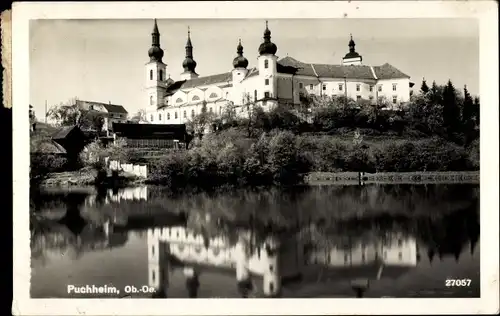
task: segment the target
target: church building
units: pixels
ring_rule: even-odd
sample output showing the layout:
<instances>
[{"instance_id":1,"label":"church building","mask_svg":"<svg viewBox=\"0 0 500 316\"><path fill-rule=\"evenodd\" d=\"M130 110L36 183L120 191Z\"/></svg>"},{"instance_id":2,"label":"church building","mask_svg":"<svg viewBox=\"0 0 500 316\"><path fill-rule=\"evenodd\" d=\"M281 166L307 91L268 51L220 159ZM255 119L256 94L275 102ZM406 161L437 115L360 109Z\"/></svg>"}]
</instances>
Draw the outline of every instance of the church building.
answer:
<instances>
[{"instance_id":1,"label":"church building","mask_svg":"<svg viewBox=\"0 0 500 316\"><path fill-rule=\"evenodd\" d=\"M394 108L409 101L411 84L409 76L388 63L377 66L363 65L361 56L355 49L355 43L351 35L349 43L349 51L339 65L329 64L306 63L287 56L279 59L277 55L278 47L271 40L271 33L266 20L263 41L258 48L257 64L253 67L249 67L249 61L244 57L243 46L240 39L236 49L236 55L232 63L232 70L217 75L201 76L195 71L197 65L193 55L193 44L188 30L186 48L186 55L182 65L184 70L175 82L167 72L167 65L162 62L164 52L160 45L160 33L155 18L152 36L152 45L148 52L150 60L146 65L146 94L147 98L146 117L148 122L154 124L184 124L201 112L205 103L207 111L220 115L228 105L232 105L238 115L246 114L244 105L250 103L261 106L265 112L278 104L300 105L303 95L330 96L346 96L355 100L370 100L374 103L383 96Z\"/></svg>"}]
</instances>

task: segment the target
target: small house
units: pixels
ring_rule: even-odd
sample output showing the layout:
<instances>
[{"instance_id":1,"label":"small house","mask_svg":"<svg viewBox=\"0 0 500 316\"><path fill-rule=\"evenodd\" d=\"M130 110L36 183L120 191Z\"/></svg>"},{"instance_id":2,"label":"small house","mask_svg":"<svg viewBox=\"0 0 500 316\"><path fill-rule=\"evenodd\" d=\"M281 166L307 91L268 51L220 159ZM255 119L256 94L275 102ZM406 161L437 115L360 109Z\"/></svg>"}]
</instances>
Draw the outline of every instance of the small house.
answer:
<instances>
[{"instance_id":1,"label":"small house","mask_svg":"<svg viewBox=\"0 0 500 316\"><path fill-rule=\"evenodd\" d=\"M103 116L104 120L103 125L103 130L108 131L112 131L113 123L126 123L127 121L128 113L125 108L121 105L112 104L111 102L107 103L80 100L76 100L76 106L81 109L91 112L99 113Z\"/></svg>"},{"instance_id":2,"label":"small house","mask_svg":"<svg viewBox=\"0 0 500 316\"><path fill-rule=\"evenodd\" d=\"M87 142L87 137L77 125L67 126L63 127L56 132L52 136L52 140L62 146L66 151L69 157L75 157L82 151L85 146Z\"/></svg>"}]
</instances>

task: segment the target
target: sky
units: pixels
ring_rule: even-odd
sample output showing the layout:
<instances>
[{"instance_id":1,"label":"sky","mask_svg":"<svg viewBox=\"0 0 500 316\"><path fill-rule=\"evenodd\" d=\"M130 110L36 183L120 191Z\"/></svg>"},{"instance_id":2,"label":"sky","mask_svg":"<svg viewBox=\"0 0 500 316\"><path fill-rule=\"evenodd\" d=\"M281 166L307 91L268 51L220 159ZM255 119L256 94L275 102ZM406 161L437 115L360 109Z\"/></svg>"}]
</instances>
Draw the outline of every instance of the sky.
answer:
<instances>
[{"instance_id":1,"label":"sky","mask_svg":"<svg viewBox=\"0 0 500 316\"><path fill-rule=\"evenodd\" d=\"M356 51L363 56L363 64L375 66L387 62L409 75L419 88L423 77L430 83L434 80L439 84L444 84L449 78L460 90L465 84L473 95L479 94L479 26L476 19L421 19L289 19L269 20L272 40L278 47L277 56L281 58L288 56L304 62L331 64L340 64L342 58L348 51L349 34L353 36L356 43ZM84 100L123 105L131 115L146 107L144 83L146 77L144 65L149 61L147 52L151 45L152 19L108 20L31 20L30 25L30 101L38 118L44 118L45 102L50 107L75 97ZM161 46L165 53L163 60L167 65L167 73L175 80L180 80L185 52L188 25L190 27L194 58L197 63L196 71L201 77L231 71L238 41L241 37L245 57L249 60L249 68L256 66L258 45L262 42L265 20L251 19L202 19L190 20L158 19Z\"/></svg>"}]
</instances>

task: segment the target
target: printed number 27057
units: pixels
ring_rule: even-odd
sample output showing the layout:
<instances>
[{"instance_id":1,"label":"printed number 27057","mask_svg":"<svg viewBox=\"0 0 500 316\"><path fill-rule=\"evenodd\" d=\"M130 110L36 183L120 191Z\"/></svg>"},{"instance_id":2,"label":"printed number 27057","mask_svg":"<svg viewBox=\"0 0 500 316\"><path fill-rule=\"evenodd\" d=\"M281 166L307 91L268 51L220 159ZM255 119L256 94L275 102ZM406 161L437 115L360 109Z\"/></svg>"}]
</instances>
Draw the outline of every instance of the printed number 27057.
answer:
<instances>
[{"instance_id":1,"label":"printed number 27057","mask_svg":"<svg viewBox=\"0 0 500 316\"><path fill-rule=\"evenodd\" d=\"M446 287L467 286L470 286L471 282L471 279L446 279L445 284Z\"/></svg>"}]
</instances>

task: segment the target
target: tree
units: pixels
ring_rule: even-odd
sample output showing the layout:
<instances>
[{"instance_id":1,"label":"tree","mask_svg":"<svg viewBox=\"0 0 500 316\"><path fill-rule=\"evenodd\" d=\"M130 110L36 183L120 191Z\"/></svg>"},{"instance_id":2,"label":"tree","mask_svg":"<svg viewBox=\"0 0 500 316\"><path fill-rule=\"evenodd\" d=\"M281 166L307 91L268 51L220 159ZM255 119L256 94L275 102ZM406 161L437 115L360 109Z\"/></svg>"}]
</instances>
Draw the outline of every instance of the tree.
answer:
<instances>
[{"instance_id":1,"label":"tree","mask_svg":"<svg viewBox=\"0 0 500 316\"><path fill-rule=\"evenodd\" d=\"M474 101L468 90L466 86L464 86L464 98L462 112L462 124L464 128L464 131L466 144L468 144L476 137L475 133L476 129Z\"/></svg>"},{"instance_id":2,"label":"tree","mask_svg":"<svg viewBox=\"0 0 500 316\"><path fill-rule=\"evenodd\" d=\"M454 86L449 79L446 85L443 90L442 98L443 112L443 123L448 135L451 139L456 141L455 134L461 130L461 121L460 108L458 103L457 92Z\"/></svg>"},{"instance_id":3,"label":"tree","mask_svg":"<svg viewBox=\"0 0 500 316\"><path fill-rule=\"evenodd\" d=\"M473 106L474 112L474 116L476 123L476 125L479 129L480 123L480 101L479 97L475 97L474 100L474 108Z\"/></svg>"},{"instance_id":4,"label":"tree","mask_svg":"<svg viewBox=\"0 0 500 316\"><path fill-rule=\"evenodd\" d=\"M433 82L430 91L431 92L431 96L430 101L435 104L441 104L443 87L438 86L434 80Z\"/></svg>"},{"instance_id":5,"label":"tree","mask_svg":"<svg viewBox=\"0 0 500 316\"><path fill-rule=\"evenodd\" d=\"M80 108L76 105L76 98L73 98L64 103L62 103L59 105L52 106L47 113L47 116L55 121L57 125L62 126L72 126L76 125L83 129L91 129L101 131L104 125L105 114L101 112L93 110L88 110Z\"/></svg>"},{"instance_id":6,"label":"tree","mask_svg":"<svg viewBox=\"0 0 500 316\"><path fill-rule=\"evenodd\" d=\"M214 113L207 111L207 103L204 101L202 105L201 112L193 117L190 121L187 122L187 127L196 135L201 139L207 128L214 122L216 117Z\"/></svg>"},{"instance_id":7,"label":"tree","mask_svg":"<svg viewBox=\"0 0 500 316\"><path fill-rule=\"evenodd\" d=\"M425 78L423 78L420 90L422 94L426 94L430 90L426 82Z\"/></svg>"}]
</instances>

